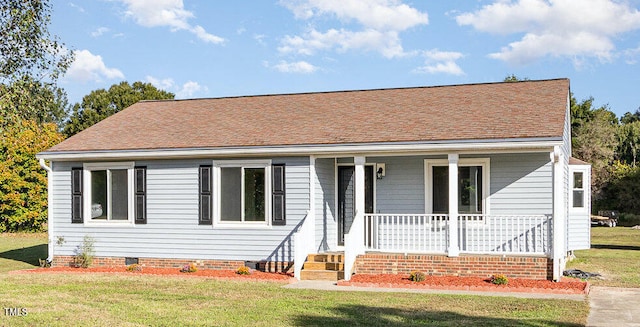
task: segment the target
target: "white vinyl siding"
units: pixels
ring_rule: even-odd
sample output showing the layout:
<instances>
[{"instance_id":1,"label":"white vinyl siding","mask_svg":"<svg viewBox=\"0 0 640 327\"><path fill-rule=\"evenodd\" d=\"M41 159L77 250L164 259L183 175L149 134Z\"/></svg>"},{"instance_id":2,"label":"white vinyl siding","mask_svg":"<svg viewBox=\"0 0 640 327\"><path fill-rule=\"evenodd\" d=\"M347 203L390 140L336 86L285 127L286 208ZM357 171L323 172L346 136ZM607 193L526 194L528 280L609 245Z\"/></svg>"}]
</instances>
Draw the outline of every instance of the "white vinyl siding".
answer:
<instances>
[{"instance_id":1,"label":"white vinyl siding","mask_svg":"<svg viewBox=\"0 0 640 327\"><path fill-rule=\"evenodd\" d=\"M316 204L315 212L316 226L316 247L319 252L333 250L337 242L337 213L335 209L336 194L335 177L336 179L335 159L331 158L316 159L316 170L317 178L315 194L316 198L315 204Z\"/></svg>"},{"instance_id":2,"label":"white vinyl siding","mask_svg":"<svg viewBox=\"0 0 640 327\"><path fill-rule=\"evenodd\" d=\"M293 245L290 237L295 227L305 215L309 204L309 173L307 157L273 158L273 163L286 163L286 214L287 222L285 226L272 226L268 228L216 229L206 225L198 225L198 173L199 165L211 163L206 160L176 160L135 162L147 167L147 224L105 228L71 224L71 194L70 167L82 167L81 163L70 163L56 162L54 166L53 217L55 228L54 239L61 236L65 240L64 244L55 246L55 255L74 255L74 251L85 235L91 235L95 240L96 256L232 260L258 260L293 261Z\"/></svg>"}]
</instances>

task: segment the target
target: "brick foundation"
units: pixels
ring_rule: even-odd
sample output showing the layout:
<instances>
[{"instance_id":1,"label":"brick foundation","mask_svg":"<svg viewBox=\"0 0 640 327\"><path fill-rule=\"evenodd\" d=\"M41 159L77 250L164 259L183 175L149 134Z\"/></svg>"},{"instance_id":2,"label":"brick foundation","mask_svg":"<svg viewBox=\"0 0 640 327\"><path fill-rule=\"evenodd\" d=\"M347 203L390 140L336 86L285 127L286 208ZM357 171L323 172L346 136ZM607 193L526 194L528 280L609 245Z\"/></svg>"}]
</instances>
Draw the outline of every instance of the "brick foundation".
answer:
<instances>
[{"instance_id":1,"label":"brick foundation","mask_svg":"<svg viewBox=\"0 0 640 327\"><path fill-rule=\"evenodd\" d=\"M188 259L147 258L138 258L138 263L146 267L163 268L179 268L194 262L199 269L224 270L234 270L246 264L249 267L263 271L274 272L288 272L293 266L293 262L250 262L239 260L210 260ZM125 266L125 257L94 257L93 261L91 266L100 267L120 267ZM55 256L51 266L74 266L75 261L73 256Z\"/></svg>"},{"instance_id":2,"label":"brick foundation","mask_svg":"<svg viewBox=\"0 0 640 327\"><path fill-rule=\"evenodd\" d=\"M542 279L551 280L553 275L553 260L545 257L513 257L491 256L484 255L480 256L462 255L458 257L448 257L443 255L385 254L369 253L357 257L355 271L359 274L407 274L417 269L429 275L440 276L487 277L497 274L503 274L510 278Z\"/></svg>"}]
</instances>

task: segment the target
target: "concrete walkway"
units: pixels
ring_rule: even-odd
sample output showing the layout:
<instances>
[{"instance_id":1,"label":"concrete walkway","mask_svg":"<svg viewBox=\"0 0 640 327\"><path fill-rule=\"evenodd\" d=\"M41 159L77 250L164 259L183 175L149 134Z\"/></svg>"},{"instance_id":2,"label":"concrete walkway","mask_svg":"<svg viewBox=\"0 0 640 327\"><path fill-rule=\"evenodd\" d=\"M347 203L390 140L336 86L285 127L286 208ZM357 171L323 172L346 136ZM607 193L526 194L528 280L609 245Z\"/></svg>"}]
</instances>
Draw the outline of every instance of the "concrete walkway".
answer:
<instances>
[{"instance_id":1,"label":"concrete walkway","mask_svg":"<svg viewBox=\"0 0 640 327\"><path fill-rule=\"evenodd\" d=\"M590 313L587 322L587 326L595 327L612 326L636 326L640 327L640 288L624 288L602 287L592 287L589 294L590 308Z\"/></svg>"}]
</instances>

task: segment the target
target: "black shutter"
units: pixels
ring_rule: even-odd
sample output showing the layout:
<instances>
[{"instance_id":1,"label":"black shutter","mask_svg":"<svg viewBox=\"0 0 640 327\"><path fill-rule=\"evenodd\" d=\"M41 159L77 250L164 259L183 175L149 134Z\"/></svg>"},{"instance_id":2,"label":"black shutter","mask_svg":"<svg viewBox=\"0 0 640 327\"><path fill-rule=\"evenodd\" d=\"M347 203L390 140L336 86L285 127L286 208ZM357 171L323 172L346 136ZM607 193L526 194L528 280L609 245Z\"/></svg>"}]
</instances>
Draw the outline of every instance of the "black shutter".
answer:
<instances>
[{"instance_id":1,"label":"black shutter","mask_svg":"<svg viewBox=\"0 0 640 327\"><path fill-rule=\"evenodd\" d=\"M83 185L82 181L83 169L81 168L72 168L71 173L71 190L72 195L71 218L71 223L83 223L83 198L82 191Z\"/></svg>"},{"instance_id":2,"label":"black shutter","mask_svg":"<svg viewBox=\"0 0 640 327\"><path fill-rule=\"evenodd\" d=\"M199 173L199 225L212 225L212 175L211 177L212 170L212 166L208 165L200 166Z\"/></svg>"},{"instance_id":3,"label":"black shutter","mask_svg":"<svg viewBox=\"0 0 640 327\"><path fill-rule=\"evenodd\" d=\"M272 205L273 209L272 216L272 225L286 225L285 182L285 168L284 164L274 164L272 167L273 174L272 175Z\"/></svg>"},{"instance_id":4,"label":"black shutter","mask_svg":"<svg viewBox=\"0 0 640 327\"><path fill-rule=\"evenodd\" d=\"M134 170L135 174L134 179L135 205L135 216L134 220L135 224L147 224L147 215L146 192L146 167L135 167Z\"/></svg>"}]
</instances>

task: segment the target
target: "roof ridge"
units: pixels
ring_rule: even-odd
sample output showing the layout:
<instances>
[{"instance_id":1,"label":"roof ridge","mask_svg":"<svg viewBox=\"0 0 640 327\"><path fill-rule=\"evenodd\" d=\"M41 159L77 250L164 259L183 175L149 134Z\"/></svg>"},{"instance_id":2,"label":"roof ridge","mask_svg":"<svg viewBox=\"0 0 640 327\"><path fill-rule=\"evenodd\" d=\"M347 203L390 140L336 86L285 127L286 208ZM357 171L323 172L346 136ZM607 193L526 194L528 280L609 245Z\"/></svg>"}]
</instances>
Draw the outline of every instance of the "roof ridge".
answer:
<instances>
[{"instance_id":1,"label":"roof ridge","mask_svg":"<svg viewBox=\"0 0 640 327\"><path fill-rule=\"evenodd\" d=\"M492 85L516 83L532 83L558 81L569 81L569 78L564 77L562 78L557 78L534 80L510 81L488 82L467 83L459 84L437 85L413 86L383 88L361 89L322 91L318 91L283 93L273 93L265 94L243 95L227 96L198 98L178 99L141 100L138 102L162 102L197 101L227 99L248 98L264 97L285 96L313 95L324 94L335 94L346 93L365 92L388 91L401 90L424 89L459 87L465 87L487 85Z\"/></svg>"}]
</instances>

